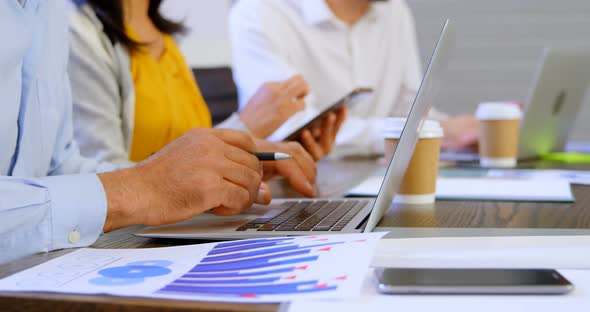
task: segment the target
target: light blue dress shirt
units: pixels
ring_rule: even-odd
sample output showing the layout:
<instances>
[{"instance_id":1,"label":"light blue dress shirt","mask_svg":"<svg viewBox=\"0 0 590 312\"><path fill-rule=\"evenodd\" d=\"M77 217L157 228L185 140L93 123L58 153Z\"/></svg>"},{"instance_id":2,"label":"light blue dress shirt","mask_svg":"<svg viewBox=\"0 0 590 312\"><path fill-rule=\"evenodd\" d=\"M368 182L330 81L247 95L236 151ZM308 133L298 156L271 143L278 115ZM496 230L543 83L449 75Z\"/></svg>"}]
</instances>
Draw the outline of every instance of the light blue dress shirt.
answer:
<instances>
[{"instance_id":1,"label":"light blue dress shirt","mask_svg":"<svg viewBox=\"0 0 590 312\"><path fill-rule=\"evenodd\" d=\"M67 70L68 48L68 22L64 0L0 0L0 99L0 263L42 251L91 245L102 231L106 215L106 194L95 172L115 169L111 164L100 165L94 161L82 158L77 145L73 139L71 98Z\"/></svg>"}]
</instances>

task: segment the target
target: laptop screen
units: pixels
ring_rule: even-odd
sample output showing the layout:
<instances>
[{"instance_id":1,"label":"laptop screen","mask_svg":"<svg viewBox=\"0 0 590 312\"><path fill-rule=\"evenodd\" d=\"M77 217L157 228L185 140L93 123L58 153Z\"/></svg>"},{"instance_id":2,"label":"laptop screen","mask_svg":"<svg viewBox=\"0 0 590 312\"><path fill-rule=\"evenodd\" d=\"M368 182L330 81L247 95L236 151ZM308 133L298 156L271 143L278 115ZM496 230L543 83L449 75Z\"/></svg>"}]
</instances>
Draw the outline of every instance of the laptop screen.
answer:
<instances>
[{"instance_id":1,"label":"laptop screen","mask_svg":"<svg viewBox=\"0 0 590 312\"><path fill-rule=\"evenodd\" d=\"M374 228L389 208L395 195L399 189L402 179L411 159L418 140L422 124L426 119L434 101L435 97L439 92L443 76L445 74L450 53L454 46L455 36L453 24L447 19L425 72L421 85L417 93L398 143L388 167L378 195L373 207L372 211L364 231L369 233Z\"/></svg>"}]
</instances>

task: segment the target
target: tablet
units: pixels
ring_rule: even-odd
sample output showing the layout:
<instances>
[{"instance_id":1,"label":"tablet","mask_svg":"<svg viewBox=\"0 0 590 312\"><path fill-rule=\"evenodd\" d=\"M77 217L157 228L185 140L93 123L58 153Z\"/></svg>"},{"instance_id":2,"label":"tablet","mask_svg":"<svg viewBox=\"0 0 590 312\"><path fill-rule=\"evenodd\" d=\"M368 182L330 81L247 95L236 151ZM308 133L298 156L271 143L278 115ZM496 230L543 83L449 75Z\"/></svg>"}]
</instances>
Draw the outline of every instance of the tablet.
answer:
<instances>
[{"instance_id":1,"label":"tablet","mask_svg":"<svg viewBox=\"0 0 590 312\"><path fill-rule=\"evenodd\" d=\"M285 141L295 141L299 140L303 130L314 126L318 123L322 122L323 119L327 117L328 114L337 110L345 105L349 108L351 108L358 103L361 102L367 98L373 93L373 89L369 88L356 88L345 96L321 112L316 116L312 119L296 129L286 136Z\"/></svg>"}]
</instances>

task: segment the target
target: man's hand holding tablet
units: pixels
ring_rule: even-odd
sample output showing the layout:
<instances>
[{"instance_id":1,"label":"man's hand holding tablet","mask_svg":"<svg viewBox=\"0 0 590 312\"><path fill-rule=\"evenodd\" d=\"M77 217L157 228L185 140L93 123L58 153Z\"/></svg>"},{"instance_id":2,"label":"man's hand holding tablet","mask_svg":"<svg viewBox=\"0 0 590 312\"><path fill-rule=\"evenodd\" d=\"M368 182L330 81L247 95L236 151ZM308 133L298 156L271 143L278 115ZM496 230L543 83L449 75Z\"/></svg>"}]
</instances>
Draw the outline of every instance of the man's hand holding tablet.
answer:
<instances>
[{"instance_id":1,"label":"man's hand holding tablet","mask_svg":"<svg viewBox=\"0 0 590 312\"><path fill-rule=\"evenodd\" d=\"M293 131L285 137L284 141L299 141L312 156L317 161L321 159L332 151L336 136L342 124L346 117L347 109L366 99L372 93L372 89L368 88L357 88L324 110L316 116Z\"/></svg>"},{"instance_id":2,"label":"man's hand holding tablet","mask_svg":"<svg viewBox=\"0 0 590 312\"><path fill-rule=\"evenodd\" d=\"M286 136L285 141L295 141L300 140L302 134L305 129L311 129L318 128L322 123L328 117L330 113L338 113L342 107L346 106L346 107L350 108L362 101L372 94L373 90L370 88L356 88L348 94L336 102L325 109L312 119L299 127Z\"/></svg>"},{"instance_id":3,"label":"man's hand holding tablet","mask_svg":"<svg viewBox=\"0 0 590 312\"><path fill-rule=\"evenodd\" d=\"M313 125L308 129L303 129L300 136L299 141L308 153L312 156L315 161L319 161L327 155L331 153L335 144L336 138L340 128L346 118L347 112L347 106L342 106L335 111L328 113L328 115L317 123Z\"/></svg>"}]
</instances>

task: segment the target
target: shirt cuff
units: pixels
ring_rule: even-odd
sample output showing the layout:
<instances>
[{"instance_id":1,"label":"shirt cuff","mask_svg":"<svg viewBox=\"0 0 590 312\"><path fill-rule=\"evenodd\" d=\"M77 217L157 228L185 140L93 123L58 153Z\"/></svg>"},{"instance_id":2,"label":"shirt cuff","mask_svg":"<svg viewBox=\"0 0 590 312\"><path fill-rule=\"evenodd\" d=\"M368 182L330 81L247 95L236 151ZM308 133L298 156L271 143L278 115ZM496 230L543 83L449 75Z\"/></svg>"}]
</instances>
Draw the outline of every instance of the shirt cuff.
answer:
<instances>
[{"instance_id":1,"label":"shirt cuff","mask_svg":"<svg viewBox=\"0 0 590 312\"><path fill-rule=\"evenodd\" d=\"M88 246L94 243L98 237L102 232L106 218L107 208L107 203L105 191L97 175L93 174L85 174L81 175L59 176L41 178L40 180L47 186L51 208L51 241L50 250Z\"/></svg>"}]
</instances>

